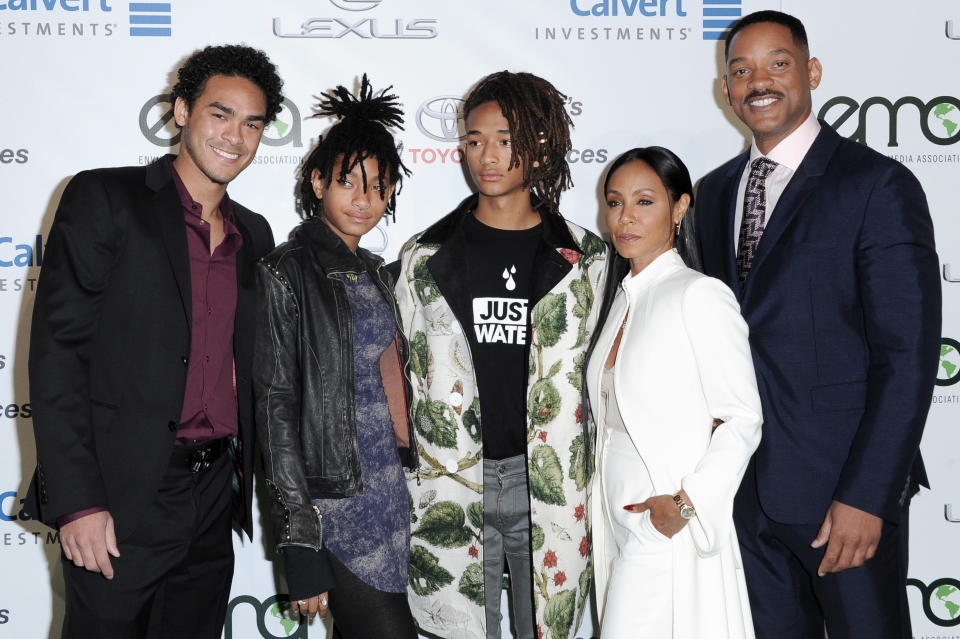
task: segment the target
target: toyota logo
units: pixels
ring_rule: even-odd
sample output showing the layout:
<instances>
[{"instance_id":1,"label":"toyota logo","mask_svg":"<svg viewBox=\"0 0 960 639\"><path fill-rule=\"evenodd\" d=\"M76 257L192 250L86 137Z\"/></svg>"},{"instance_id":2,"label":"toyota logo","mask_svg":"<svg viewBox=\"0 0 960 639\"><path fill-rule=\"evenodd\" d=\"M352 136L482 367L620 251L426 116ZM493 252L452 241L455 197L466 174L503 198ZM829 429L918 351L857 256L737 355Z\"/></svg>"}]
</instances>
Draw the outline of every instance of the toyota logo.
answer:
<instances>
[{"instance_id":1,"label":"toyota logo","mask_svg":"<svg viewBox=\"0 0 960 639\"><path fill-rule=\"evenodd\" d=\"M462 99L455 96L439 96L428 100L421 104L417 111L416 122L419 129L424 135L434 140L445 142L457 142L461 139L459 123L462 116L461 111Z\"/></svg>"}]
</instances>

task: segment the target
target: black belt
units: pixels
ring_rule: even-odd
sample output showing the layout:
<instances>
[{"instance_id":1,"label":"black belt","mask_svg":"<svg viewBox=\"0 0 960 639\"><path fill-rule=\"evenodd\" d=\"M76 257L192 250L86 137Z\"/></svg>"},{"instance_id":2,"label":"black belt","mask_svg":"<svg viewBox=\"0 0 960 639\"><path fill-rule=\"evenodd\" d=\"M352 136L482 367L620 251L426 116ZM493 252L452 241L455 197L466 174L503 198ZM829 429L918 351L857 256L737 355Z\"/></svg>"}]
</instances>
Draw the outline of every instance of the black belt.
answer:
<instances>
[{"instance_id":1,"label":"black belt","mask_svg":"<svg viewBox=\"0 0 960 639\"><path fill-rule=\"evenodd\" d=\"M196 473L208 470L216 459L220 457L229 447L229 441L226 437L194 445L181 445L174 446L170 459L169 466L173 468L185 468L191 472Z\"/></svg>"}]
</instances>

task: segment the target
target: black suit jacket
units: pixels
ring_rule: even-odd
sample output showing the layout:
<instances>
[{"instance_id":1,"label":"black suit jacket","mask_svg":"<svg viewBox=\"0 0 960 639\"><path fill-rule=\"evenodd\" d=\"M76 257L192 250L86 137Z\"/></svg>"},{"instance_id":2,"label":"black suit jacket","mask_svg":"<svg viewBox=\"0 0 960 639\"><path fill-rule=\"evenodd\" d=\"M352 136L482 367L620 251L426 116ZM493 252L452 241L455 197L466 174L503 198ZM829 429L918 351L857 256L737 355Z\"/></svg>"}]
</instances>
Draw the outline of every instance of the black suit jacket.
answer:
<instances>
[{"instance_id":1,"label":"black suit jacket","mask_svg":"<svg viewBox=\"0 0 960 639\"><path fill-rule=\"evenodd\" d=\"M63 515L98 506L106 507L113 515L118 541L127 537L135 528L144 509L151 502L169 460L183 404L191 336L191 281L184 212L165 157L146 167L99 169L81 172L72 179L62 197L48 239L34 306L29 359L29 374L38 465L26 502L30 513L52 526ZM234 335L244 500L244 529L251 535L252 466L254 435L251 378L255 296L253 264L275 245L267 220L234 202L235 222L244 244L237 256L238 297Z\"/></svg>"},{"instance_id":2,"label":"black suit jacket","mask_svg":"<svg viewBox=\"0 0 960 639\"><path fill-rule=\"evenodd\" d=\"M734 249L734 212L738 187L749 153L742 154L704 177L699 190L696 221L705 272L726 282L736 293L749 328L764 413L763 437L755 456L757 489L764 509L772 519L786 523L819 524L833 499L897 522L901 505L925 476L918 451L938 367L941 317L940 281L932 224L922 187L908 169L865 146L842 138L822 121L820 133L779 200L759 244L752 271L742 289L738 281Z\"/></svg>"}]
</instances>

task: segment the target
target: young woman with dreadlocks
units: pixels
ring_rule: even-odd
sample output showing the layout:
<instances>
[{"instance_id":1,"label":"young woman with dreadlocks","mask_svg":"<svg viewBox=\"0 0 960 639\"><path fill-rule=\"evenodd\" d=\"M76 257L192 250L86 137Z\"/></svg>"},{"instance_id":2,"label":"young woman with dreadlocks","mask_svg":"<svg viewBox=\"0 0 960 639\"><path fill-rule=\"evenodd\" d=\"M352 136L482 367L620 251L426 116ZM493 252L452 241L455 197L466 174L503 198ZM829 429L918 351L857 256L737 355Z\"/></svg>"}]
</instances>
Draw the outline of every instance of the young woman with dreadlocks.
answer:
<instances>
[{"instance_id":1,"label":"young woman with dreadlocks","mask_svg":"<svg viewBox=\"0 0 960 639\"><path fill-rule=\"evenodd\" d=\"M406 411L407 400L402 368L408 360L408 344L401 331L392 280L380 257L359 246L360 238L395 210L395 195L406 171L389 128L402 128L402 114L395 95L374 94L364 74L358 97L341 87L323 97L317 115L339 119L302 164L300 198L303 220L290 239L262 260L256 272L260 300L253 372L258 433L262 446L277 548L283 555L292 608L307 616L334 614L335 636L350 639L377 637L417 639L406 595L410 535L408 501L402 465L416 466L416 448Z\"/></svg>"},{"instance_id":2,"label":"young woman with dreadlocks","mask_svg":"<svg viewBox=\"0 0 960 639\"><path fill-rule=\"evenodd\" d=\"M591 580L586 499L592 436L581 403L583 358L597 319L594 299L603 291L606 246L597 236L565 220L558 211L560 194L572 184L566 155L571 148L569 117L565 110L565 96L545 80L531 74L502 71L482 79L465 100L466 162L477 192L429 229L411 239L402 250L397 296L411 348L412 412L421 455L420 468L409 477L414 524L411 558L411 606L421 629L445 639L484 627L487 638L500 638L503 573L509 571L514 637L570 639L579 626Z\"/></svg>"}]
</instances>

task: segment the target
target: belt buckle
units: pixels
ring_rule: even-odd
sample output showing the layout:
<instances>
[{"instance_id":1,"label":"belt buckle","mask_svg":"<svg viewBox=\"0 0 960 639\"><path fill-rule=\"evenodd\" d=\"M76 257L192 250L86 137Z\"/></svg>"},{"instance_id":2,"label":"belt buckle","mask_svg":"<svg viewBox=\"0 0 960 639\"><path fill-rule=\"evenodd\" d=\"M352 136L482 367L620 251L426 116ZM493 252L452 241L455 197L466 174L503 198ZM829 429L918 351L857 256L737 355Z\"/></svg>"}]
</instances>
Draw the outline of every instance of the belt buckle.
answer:
<instances>
[{"instance_id":1,"label":"belt buckle","mask_svg":"<svg viewBox=\"0 0 960 639\"><path fill-rule=\"evenodd\" d=\"M209 458L211 451L209 447L194 451L191 455L190 464L190 470L193 474L209 468L211 464Z\"/></svg>"}]
</instances>

